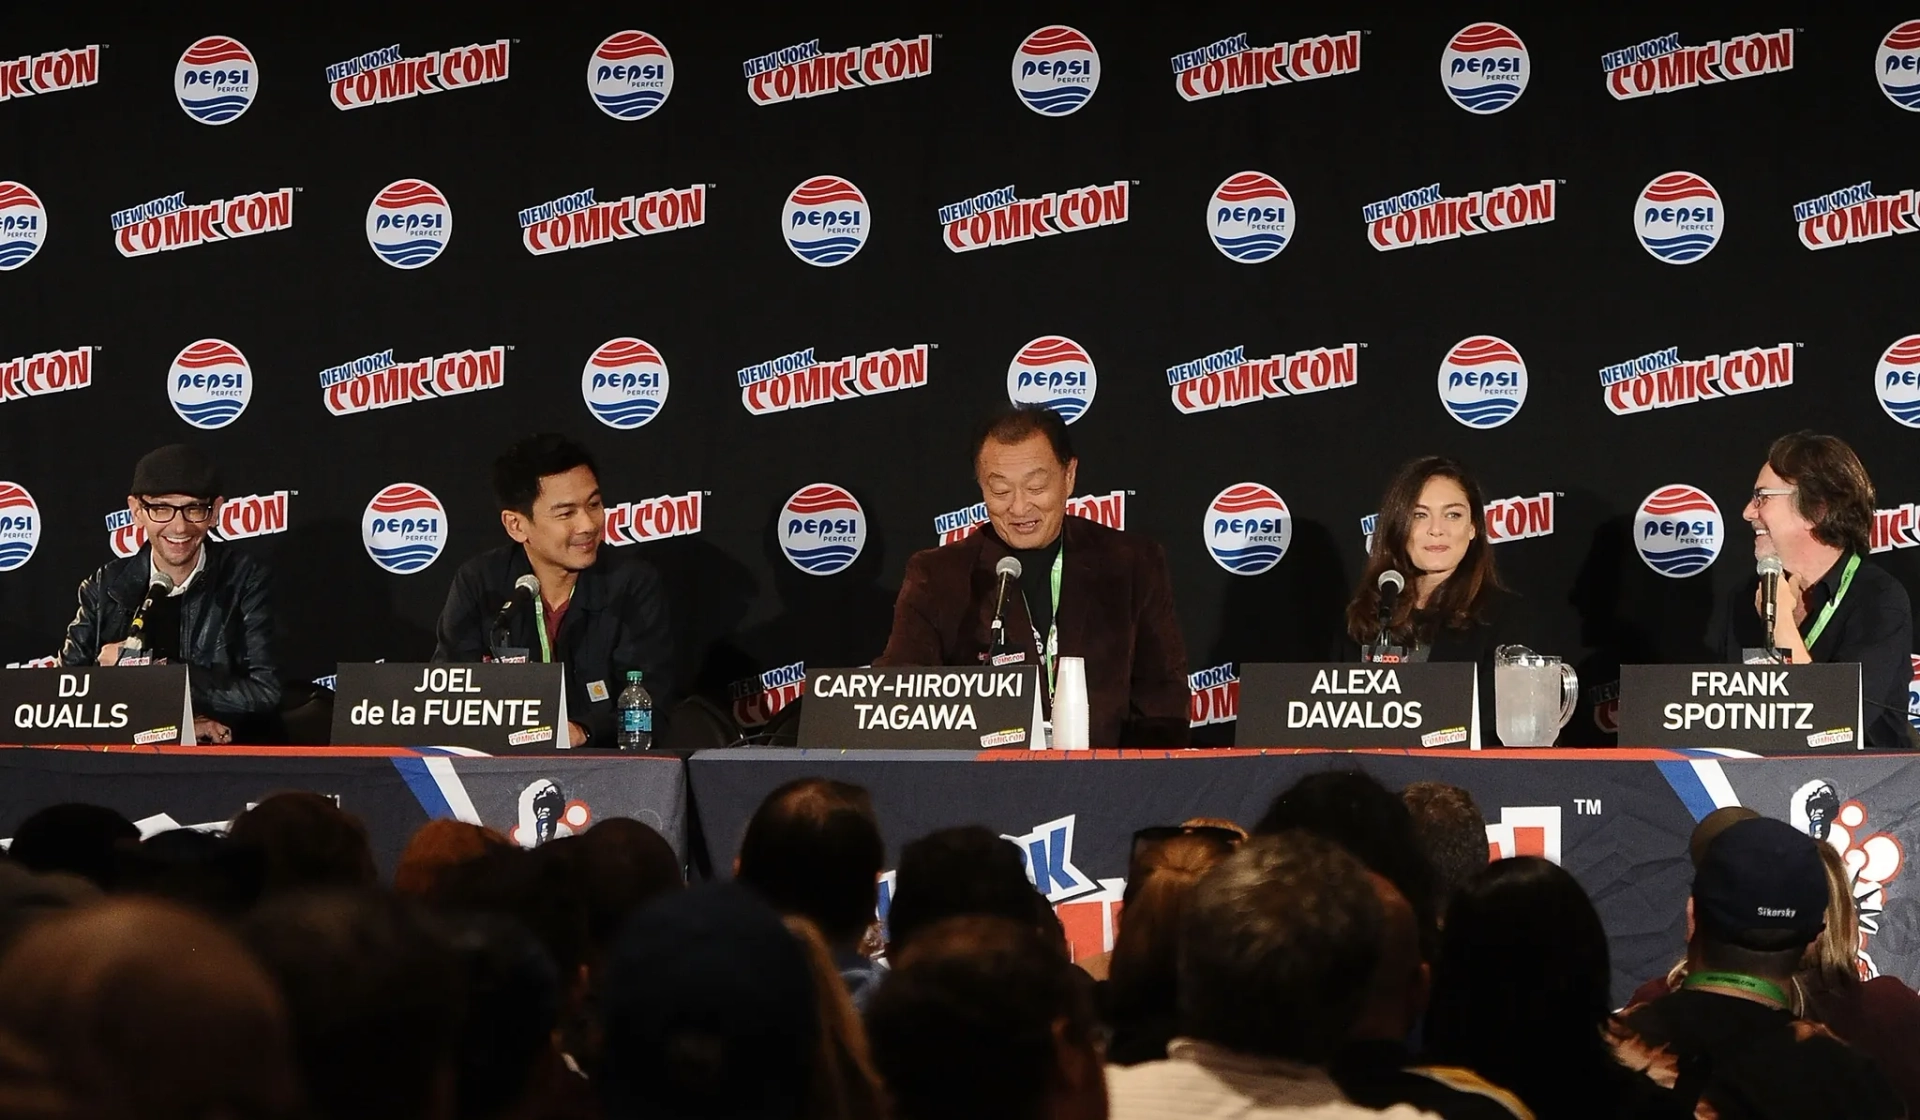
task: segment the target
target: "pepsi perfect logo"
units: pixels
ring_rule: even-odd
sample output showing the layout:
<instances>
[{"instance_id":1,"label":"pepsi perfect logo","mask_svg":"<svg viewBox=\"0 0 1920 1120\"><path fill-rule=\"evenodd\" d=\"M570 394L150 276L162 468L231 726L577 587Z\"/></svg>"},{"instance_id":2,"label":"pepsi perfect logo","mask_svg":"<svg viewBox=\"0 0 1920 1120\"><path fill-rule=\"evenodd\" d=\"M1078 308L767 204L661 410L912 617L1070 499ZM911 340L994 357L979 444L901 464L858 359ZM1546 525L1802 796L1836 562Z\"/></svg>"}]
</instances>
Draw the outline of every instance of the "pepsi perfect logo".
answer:
<instances>
[{"instance_id":1,"label":"pepsi perfect logo","mask_svg":"<svg viewBox=\"0 0 1920 1120\"><path fill-rule=\"evenodd\" d=\"M1882 92L1896 105L1905 110L1920 112L1920 20L1910 20L1897 25L1882 40L1875 57L1875 73Z\"/></svg>"},{"instance_id":2,"label":"pepsi perfect logo","mask_svg":"<svg viewBox=\"0 0 1920 1120\"><path fill-rule=\"evenodd\" d=\"M1714 187L1703 178L1690 172L1676 171L1658 176L1645 187L1637 200L1634 218L1636 233L1641 244L1651 255L1666 263L1678 265L1690 264L1704 257L1715 247L1723 232L1725 215L1723 201Z\"/></svg>"},{"instance_id":3,"label":"pepsi perfect logo","mask_svg":"<svg viewBox=\"0 0 1920 1120\"><path fill-rule=\"evenodd\" d=\"M590 57L587 73L587 88L596 106L617 120L640 120L653 114L665 103L673 88L674 68L670 53L659 39L643 31L627 30L613 34L599 44Z\"/></svg>"},{"instance_id":4,"label":"pepsi perfect logo","mask_svg":"<svg viewBox=\"0 0 1920 1120\"><path fill-rule=\"evenodd\" d=\"M581 388L583 399L596 419L610 427L623 430L639 428L654 419L665 402L669 391L669 372L659 352L647 342L633 337L619 337L602 344L589 358L583 370Z\"/></svg>"},{"instance_id":5,"label":"pepsi perfect logo","mask_svg":"<svg viewBox=\"0 0 1920 1120\"><path fill-rule=\"evenodd\" d=\"M378 492L365 509L362 522L363 543L369 555L378 566L390 573L404 575L417 573L432 564L444 550L448 531L444 506L430 490L412 483L395 483Z\"/></svg>"},{"instance_id":6,"label":"pepsi perfect logo","mask_svg":"<svg viewBox=\"0 0 1920 1120\"><path fill-rule=\"evenodd\" d=\"M414 179L402 179L391 183L378 192L367 211L366 232L369 243L381 260L396 268L415 269L433 262L443 253L450 240L452 223L451 209L444 195L429 183Z\"/></svg>"},{"instance_id":7,"label":"pepsi perfect logo","mask_svg":"<svg viewBox=\"0 0 1920 1120\"><path fill-rule=\"evenodd\" d=\"M240 117L254 101L258 88L258 70L253 56L244 45L229 37L209 36L196 41L182 55L176 67L174 81L176 96L183 111L199 123L216 126L227 124Z\"/></svg>"},{"instance_id":8,"label":"pepsi perfect logo","mask_svg":"<svg viewBox=\"0 0 1920 1120\"><path fill-rule=\"evenodd\" d=\"M1646 497L1636 511L1633 528L1635 548L1644 562L1657 573L1672 578L1686 578L1705 570L1717 557L1724 542L1724 527L1720 511L1711 497L1698 488L1680 483L1660 487Z\"/></svg>"},{"instance_id":9,"label":"pepsi perfect logo","mask_svg":"<svg viewBox=\"0 0 1920 1120\"><path fill-rule=\"evenodd\" d=\"M1502 111L1514 103L1524 92L1530 75L1530 62L1525 45L1513 31L1499 23L1475 23L1459 31L1450 41L1441 56L1441 79L1447 95L1460 107L1475 114L1488 115Z\"/></svg>"},{"instance_id":10,"label":"pepsi perfect logo","mask_svg":"<svg viewBox=\"0 0 1920 1120\"><path fill-rule=\"evenodd\" d=\"M791 251L805 263L822 267L838 266L855 256L866 243L871 228L870 211L866 200L858 188L847 180L833 176L816 176L801 183L789 195L782 212L783 237Z\"/></svg>"},{"instance_id":11,"label":"pepsi perfect logo","mask_svg":"<svg viewBox=\"0 0 1920 1120\"><path fill-rule=\"evenodd\" d=\"M1875 382L1876 393L1882 407L1893 420L1911 428L1920 428L1920 334L1906 336L1893 343L1883 354L1876 369Z\"/></svg>"},{"instance_id":12,"label":"pepsi perfect logo","mask_svg":"<svg viewBox=\"0 0 1920 1120\"><path fill-rule=\"evenodd\" d=\"M1270 260L1284 250L1290 240L1296 220L1295 206L1284 187L1270 175L1255 171L1244 171L1229 177L1217 187L1209 202L1207 215L1209 235L1216 248L1230 259L1243 264L1256 264Z\"/></svg>"},{"instance_id":13,"label":"pepsi perfect logo","mask_svg":"<svg viewBox=\"0 0 1920 1120\"><path fill-rule=\"evenodd\" d=\"M1095 367L1087 351L1073 340L1059 336L1040 336L1023 346L1011 362L1008 371L1009 400L1016 405L1042 405L1056 412L1070 425L1083 416L1093 401L1098 383Z\"/></svg>"},{"instance_id":14,"label":"pepsi perfect logo","mask_svg":"<svg viewBox=\"0 0 1920 1120\"><path fill-rule=\"evenodd\" d=\"M167 385L169 398L176 413L193 427L210 430L225 427L240 416L250 401L254 379L245 356L232 344L220 339L202 339L187 346L176 356L169 371Z\"/></svg>"},{"instance_id":15,"label":"pepsi perfect logo","mask_svg":"<svg viewBox=\"0 0 1920 1120\"><path fill-rule=\"evenodd\" d=\"M1528 385L1526 366L1518 351L1504 340L1491 336L1472 336L1462 340L1451 349L1441 363L1438 376L1438 393L1449 414L1465 426L1484 429L1501 426L1513 418L1525 402Z\"/></svg>"},{"instance_id":16,"label":"pepsi perfect logo","mask_svg":"<svg viewBox=\"0 0 1920 1120\"><path fill-rule=\"evenodd\" d=\"M1285 555L1291 541L1291 516L1283 500L1271 488L1257 483L1245 482L1224 488L1209 504L1203 526L1204 539L1210 555L1223 568L1234 575L1251 576L1263 574L1276 566Z\"/></svg>"},{"instance_id":17,"label":"pepsi perfect logo","mask_svg":"<svg viewBox=\"0 0 1920 1120\"><path fill-rule=\"evenodd\" d=\"M1908 712L1910 721L1916 729L1920 729L1920 654L1910 655L1911 660L1912 676L1909 686L1908 700L1909 704Z\"/></svg>"},{"instance_id":18,"label":"pepsi perfect logo","mask_svg":"<svg viewBox=\"0 0 1920 1120\"><path fill-rule=\"evenodd\" d=\"M1100 60L1097 50L1087 37L1072 27L1051 25L1039 29L1029 35L1016 50L1011 69L1013 85L1023 104L1037 113L1055 117L1069 115L1083 107L1096 91L1100 78Z\"/></svg>"},{"instance_id":19,"label":"pepsi perfect logo","mask_svg":"<svg viewBox=\"0 0 1920 1120\"><path fill-rule=\"evenodd\" d=\"M37 254L44 242L47 230L45 209L37 194L18 181L0 181L0 271L9 271L25 265Z\"/></svg>"},{"instance_id":20,"label":"pepsi perfect logo","mask_svg":"<svg viewBox=\"0 0 1920 1120\"><path fill-rule=\"evenodd\" d=\"M857 500L845 489L834 484L818 483L800 488L786 502L779 513L778 538L783 555L797 568L810 575L829 576L844 571L855 562L863 549L867 533L867 518Z\"/></svg>"},{"instance_id":21,"label":"pepsi perfect logo","mask_svg":"<svg viewBox=\"0 0 1920 1120\"><path fill-rule=\"evenodd\" d=\"M0 481L0 573L12 571L24 565L34 555L40 536L40 520L37 505L29 492L17 483Z\"/></svg>"}]
</instances>

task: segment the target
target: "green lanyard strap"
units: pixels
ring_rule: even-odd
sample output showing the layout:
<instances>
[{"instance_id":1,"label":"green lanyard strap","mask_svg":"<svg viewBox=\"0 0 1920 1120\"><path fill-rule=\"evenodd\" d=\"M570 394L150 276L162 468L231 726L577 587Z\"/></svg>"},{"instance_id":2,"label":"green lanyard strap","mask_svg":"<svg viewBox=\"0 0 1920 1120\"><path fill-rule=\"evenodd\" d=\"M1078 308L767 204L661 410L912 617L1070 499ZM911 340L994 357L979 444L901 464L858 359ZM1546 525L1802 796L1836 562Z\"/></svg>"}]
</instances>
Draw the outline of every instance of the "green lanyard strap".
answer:
<instances>
[{"instance_id":1,"label":"green lanyard strap","mask_svg":"<svg viewBox=\"0 0 1920 1120\"><path fill-rule=\"evenodd\" d=\"M1805 636L1805 644L1810 649L1818 640L1846 594L1855 575L1861 564L1861 557L1857 552L1851 555L1845 568L1836 594L1823 608L1813 627Z\"/></svg>"},{"instance_id":2,"label":"green lanyard strap","mask_svg":"<svg viewBox=\"0 0 1920 1120\"><path fill-rule=\"evenodd\" d=\"M1785 1009L1789 1004L1785 991L1772 982L1745 974L1715 971L1690 974L1683 983L1684 988L1717 987L1728 988L1758 996L1776 1003Z\"/></svg>"},{"instance_id":3,"label":"green lanyard strap","mask_svg":"<svg viewBox=\"0 0 1920 1120\"><path fill-rule=\"evenodd\" d=\"M551 643L548 633L546 622L548 611L543 597L536 596L539 613L536 623L537 634L540 645L542 663L551 663L553 659ZM569 589L568 600L569 605L576 586Z\"/></svg>"}]
</instances>

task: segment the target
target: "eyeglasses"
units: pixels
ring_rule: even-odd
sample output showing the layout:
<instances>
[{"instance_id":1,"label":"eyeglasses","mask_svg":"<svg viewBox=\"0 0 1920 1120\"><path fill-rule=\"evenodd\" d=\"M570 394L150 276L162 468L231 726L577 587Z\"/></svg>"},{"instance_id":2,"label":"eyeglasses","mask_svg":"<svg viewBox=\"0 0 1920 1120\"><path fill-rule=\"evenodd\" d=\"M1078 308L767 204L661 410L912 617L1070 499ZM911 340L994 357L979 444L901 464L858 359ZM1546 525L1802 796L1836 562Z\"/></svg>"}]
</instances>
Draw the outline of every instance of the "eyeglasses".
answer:
<instances>
[{"instance_id":1,"label":"eyeglasses","mask_svg":"<svg viewBox=\"0 0 1920 1120\"><path fill-rule=\"evenodd\" d=\"M150 519L157 524L165 524L171 522L177 513L184 515L187 522L196 524L205 523L212 517L213 505L204 503L194 503L182 506L160 503L152 503L142 500L140 504L143 510Z\"/></svg>"},{"instance_id":2,"label":"eyeglasses","mask_svg":"<svg viewBox=\"0 0 1920 1120\"><path fill-rule=\"evenodd\" d=\"M1785 488L1771 488L1755 487L1751 493L1751 503L1757 506L1763 506L1769 498L1776 496L1784 496L1793 494L1796 488L1791 487Z\"/></svg>"}]
</instances>

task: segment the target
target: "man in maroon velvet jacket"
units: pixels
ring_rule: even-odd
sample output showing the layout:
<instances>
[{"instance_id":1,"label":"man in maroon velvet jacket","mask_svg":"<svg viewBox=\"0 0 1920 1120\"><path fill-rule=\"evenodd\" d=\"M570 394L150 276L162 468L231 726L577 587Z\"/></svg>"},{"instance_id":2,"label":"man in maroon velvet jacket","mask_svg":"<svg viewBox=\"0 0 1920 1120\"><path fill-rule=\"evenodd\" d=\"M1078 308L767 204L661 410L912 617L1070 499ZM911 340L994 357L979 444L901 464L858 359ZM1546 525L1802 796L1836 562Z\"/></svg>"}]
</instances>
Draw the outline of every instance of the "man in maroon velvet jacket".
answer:
<instances>
[{"instance_id":1,"label":"man in maroon velvet jacket","mask_svg":"<svg viewBox=\"0 0 1920 1120\"><path fill-rule=\"evenodd\" d=\"M1051 636L1060 655L1085 658L1093 747L1181 746L1188 740L1188 686L1184 642L1174 610L1166 559L1158 543L1064 513L1078 471L1064 421L1048 408L1024 406L1001 411L984 424L975 439L974 466L991 523L968 538L911 556L896 603L892 631L876 666L969 666L981 664L989 651L997 585L996 564L1009 554L1020 559L1023 574L1009 589L1004 616L1008 652L1040 665Z\"/></svg>"}]
</instances>

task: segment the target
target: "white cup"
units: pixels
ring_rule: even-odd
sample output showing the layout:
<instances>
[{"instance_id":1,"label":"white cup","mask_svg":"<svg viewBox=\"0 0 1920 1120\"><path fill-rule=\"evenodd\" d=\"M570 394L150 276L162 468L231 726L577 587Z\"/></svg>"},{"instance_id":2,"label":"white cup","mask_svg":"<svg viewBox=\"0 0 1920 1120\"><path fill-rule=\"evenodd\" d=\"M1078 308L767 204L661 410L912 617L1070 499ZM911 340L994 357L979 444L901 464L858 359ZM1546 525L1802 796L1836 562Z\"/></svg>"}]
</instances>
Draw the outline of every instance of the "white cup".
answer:
<instances>
[{"instance_id":1,"label":"white cup","mask_svg":"<svg viewBox=\"0 0 1920 1120\"><path fill-rule=\"evenodd\" d=\"M1050 747L1057 750L1084 750L1090 748L1089 706L1084 658L1063 656L1057 658Z\"/></svg>"}]
</instances>

